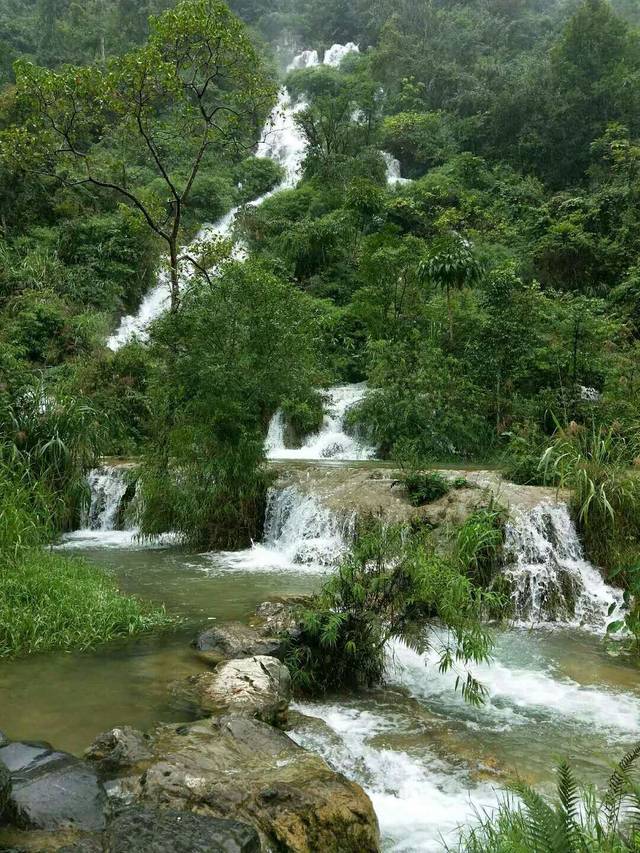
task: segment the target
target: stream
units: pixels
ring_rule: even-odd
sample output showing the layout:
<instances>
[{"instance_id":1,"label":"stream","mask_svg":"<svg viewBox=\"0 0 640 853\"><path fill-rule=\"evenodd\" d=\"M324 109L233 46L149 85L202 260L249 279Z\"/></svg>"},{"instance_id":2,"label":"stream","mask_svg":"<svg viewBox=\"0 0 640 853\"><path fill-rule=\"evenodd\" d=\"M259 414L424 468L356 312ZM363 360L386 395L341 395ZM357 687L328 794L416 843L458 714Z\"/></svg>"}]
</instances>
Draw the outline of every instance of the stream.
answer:
<instances>
[{"instance_id":1,"label":"stream","mask_svg":"<svg viewBox=\"0 0 640 853\"><path fill-rule=\"evenodd\" d=\"M458 827L473 821L477 813L494 806L508 782L518 776L548 791L553 785L553 765L566 756L588 780L604 781L612 762L640 737L640 691L635 665L608 655L601 640L607 609L619 599L584 558L564 504L536 508L513 522L508 533L508 563L504 570L515 576L521 620L496 634L495 660L474 670L488 691L482 707L469 707L455 689L455 673L439 674L434 655L423 658L398 643L389 649L388 679L384 687L359 694L293 705L291 736L303 746L316 751L366 789L379 816L385 851L443 851L445 842L454 843ZM188 646L197 629L213 621L245 619L259 602L275 595L313 591L345 547L351 526L348 515L340 520L312 494L287 485L270 492L263 541L241 552L194 554L169 543L142 547L133 530L113 530L114 520L125 518L118 506L126 494L127 466L106 467L91 473L92 502L85 516L86 528L68 536L62 547L91 559L113 574L123 590L163 604L183 621L177 630L161 637L122 642L88 654L50 654L2 663L0 689L3 727L12 739L46 739L79 755L99 731L125 724L144 729L157 721L189 720L194 710L172 695L171 684L203 668ZM341 388L327 395L327 415L321 433L306 444L314 466L347 465L334 401L360 392ZM578 603L575 619L554 624L545 618L543 589L563 573L573 576ZM355 458L366 456L366 448L355 447Z\"/></svg>"}]
</instances>

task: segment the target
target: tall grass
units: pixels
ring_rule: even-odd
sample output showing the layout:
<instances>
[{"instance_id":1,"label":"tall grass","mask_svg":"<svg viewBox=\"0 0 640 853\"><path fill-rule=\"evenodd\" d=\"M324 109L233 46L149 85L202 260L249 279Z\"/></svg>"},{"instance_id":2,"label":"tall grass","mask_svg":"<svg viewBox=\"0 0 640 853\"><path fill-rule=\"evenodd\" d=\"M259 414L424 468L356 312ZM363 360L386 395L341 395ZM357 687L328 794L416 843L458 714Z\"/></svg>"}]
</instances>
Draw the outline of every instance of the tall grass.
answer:
<instances>
[{"instance_id":1,"label":"tall grass","mask_svg":"<svg viewBox=\"0 0 640 853\"><path fill-rule=\"evenodd\" d=\"M41 549L26 549L15 559L4 561L0 569L0 657L54 650L88 649L117 638L135 635L167 627L171 622L163 608L146 606L135 597L122 594L104 572L80 559L67 557Z\"/></svg>"}]
</instances>

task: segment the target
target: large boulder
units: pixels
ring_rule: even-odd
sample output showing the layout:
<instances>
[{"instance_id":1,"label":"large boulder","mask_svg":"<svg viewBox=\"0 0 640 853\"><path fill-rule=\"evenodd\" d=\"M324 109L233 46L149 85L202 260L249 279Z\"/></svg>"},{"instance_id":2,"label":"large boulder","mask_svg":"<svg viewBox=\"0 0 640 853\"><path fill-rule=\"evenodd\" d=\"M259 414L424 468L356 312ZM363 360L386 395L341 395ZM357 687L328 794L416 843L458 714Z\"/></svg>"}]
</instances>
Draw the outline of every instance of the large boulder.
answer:
<instances>
[{"instance_id":1,"label":"large boulder","mask_svg":"<svg viewBox=\"0 0 640 853\"><path fill-rule=\"evenodd\" d=\"M90 765L67 753L55 751L47 745L15 742L0 748L0 763L6 766L11 775L11 787L6 802L4 820L19 828L41 830L78 829L88 831L100 830L105 827L108 805L106 795L94 769Z\"/></svg>"},{"instance_id":2,"label":"large boulder","mask_svg":"<svg viewBox=\"0 0 640 853\"><path fill-rule=\"evenodd\" d=\"M272 725L281 725L285 723L289 703L291 699L291 680L288 668L275 658L266 656L254 656L254 657L228 661L221 664L212 672L204 672L190 678L189 683L201 708L212 713L226 713L254 717Z\"/></svg>"},{"instance_id":3,"label":"large boulder","mask_svg":"<svg viewBox=\"0 0 640 853\"><path fill-rule=\"evenodd\" d=\"M192 644L201 659L209 663L217 664L221 661L256 656L281 657L284 642L278 637L263 636L259 630L238 622L219 626L213 626L201 633Z\"/></svg>"},{"instance_id":4,"label":"large boulder","mask_svg":"<svg viewBox=\"0 0 640 853\"><path fill-rule=\"evenodd\" d=\"M260 837L254 827L237 821L220 819L171 809L143 808L137 807L125 811L111 823L105 835L105 849L112 853L261 853Z\"/></svg>"},{"instance_id":5,"label":"large boulder","mask_svg":"<svg viewBox=\"0 0 640 853\"><path fill-rule=\"evenodd\" d=\"M185 811L252 824L259 832L264 848L294 853L376 853L379 849L379 830L371 802L360 787L332 769L319 757L296 745L285 733L257 720L245 717L230 716L205 720L181 726L160 726L149 740L155 758L127 771L119 780L120 791L141 806Z\"/></svg>"}]
</instances>

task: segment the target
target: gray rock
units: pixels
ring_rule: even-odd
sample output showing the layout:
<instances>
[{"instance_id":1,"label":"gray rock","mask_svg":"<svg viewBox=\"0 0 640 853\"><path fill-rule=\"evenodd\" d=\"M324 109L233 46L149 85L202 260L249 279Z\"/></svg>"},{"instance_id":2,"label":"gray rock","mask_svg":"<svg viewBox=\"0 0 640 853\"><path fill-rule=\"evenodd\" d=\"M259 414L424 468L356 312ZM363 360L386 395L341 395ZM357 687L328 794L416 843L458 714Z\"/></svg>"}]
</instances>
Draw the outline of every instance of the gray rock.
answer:
<instances>
[{"instance_id":1,"label":"gray rock","mask_svg":"<svg viewBox=\"0 0 640 853\"><path fill-rule=\"evenodd\" d=\"M220 819L171 809L143 808L133 808L118 816L110 825L105 835L105 846L109 853L261 853L260 839L254 827L237 821Z\"/></svg>"},{"instance_id":2,"label":"gray rock","mask_svg":"<svg viewBox=\"0 0 640 853\"><path fill-rule=\"evenodd\" d=\"M4 732L0 731L0 747L2 747L6 745L10 742L9 738L6 736Z\"/></svg>"},{"instance_id":3,"label":"gray rock","mask_svg":"<svg viewBox=\"0 0 640 853\"><path fill-rule=\"evenodd\" d=\"M311 598L310 596L292 596L264 602L257 607L255 612L261 634L265 635L270 634L274 636L296 638L300 633L301 627L299 615L300 607L309 602Z\"/></svg>"},{"instance_id":4,"label":"gray rock","mask_svg":"<svg viewBox=\"0 0 640 853\"><path fill-rule=\"evenodd\" d=\"M11 789L11 775L9 770L4 763L0 762L0 817L1 819L10 797Z\"/></svg>"},{"instance_id":5,"label":"gray rock","mask_svg":"<svg viewBox=\"0 0 640 853\"><path fill-rule=\"evenodd\" d=\"M214 672L204 672L189 679L200 707L204 710L216 713L226 713L254 717L272 725L280 725L285 723L289 703L291 699L291 680L288 668L275 658L266 656L255 656L225 662L219 665Z\"/></svg>"},{"instance_id":6,"label":"gray rock","mask_svg":"<svg viewBox=\"0 0 640 853\"><path fill-rule=\"evenodd\" d=\"M252 824L259 832L264 848L284 853L379 853L379 830L371 802L360 787L332 769L319 757L299 747L282 731L248 717L222 717L179 726L158 726L151 739L155 760L136 775L120 780L136 803L155 808L175 809Z\"/></svg>"},{"instance_id":7,"label":"gray rock","mask_svg":"<svg viewBox=\"0 0 640 853\"><path fill-rule=\"evenodd\" d=\"M151 758L151 754L146 736L141 732L131 727L126 726L121 728L115 728L99 735L85 752L85 758L95 764L101 775L108 775L116 771L125 770L147 759Z\"/></svg>"},{"instance_id":8,"label":"gray rock","mask_svg":"<svg viewBox=\"0 0 640 853\"><path fill-rule=\"evenodd\" d=\"M216 664L221 661L262 655L278 657L282 654L282 640L277 637L264 636L256 629L241 623L232 623L221 626L214 626L201 633L192 644L199 656L207 662Z\"/></svg>"},{"instance_id":9,"label":"gray rock","mask_svg":"<svg viewBox=\"0 0 640 853\"><path fill-rule=\"evenodd\" d=\"M76 757L66 753L54 751L46 745L27 743L11 743L0 749L0 761L6 765L11 774L11 790L5 807L5 820L21 829L40 829L44 830L75 829L90 831L102 830L106 823L107 801L105 792L93 768Z\"/></svg>"}]
</instances>

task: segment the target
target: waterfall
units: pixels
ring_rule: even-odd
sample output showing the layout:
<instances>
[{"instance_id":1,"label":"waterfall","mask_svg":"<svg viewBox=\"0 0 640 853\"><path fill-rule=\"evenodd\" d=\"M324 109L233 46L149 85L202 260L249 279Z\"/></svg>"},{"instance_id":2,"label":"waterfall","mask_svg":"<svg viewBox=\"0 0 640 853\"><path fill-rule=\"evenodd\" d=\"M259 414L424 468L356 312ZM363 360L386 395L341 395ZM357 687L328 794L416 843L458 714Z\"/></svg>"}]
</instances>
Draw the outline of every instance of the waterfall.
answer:
<instances>
[{"instance_id":1,"label":"waterfall","mask_svg":"<svg viewBox=\"0 0 640 853\"><path fill-rule=\"evenodd\" d=\"M400 162L388 152L382 151L381 154L385 161L387 169L387 184L391 187L411 183L411 180L401 176L401 169Z\"/></svg>"},{"instance_id":2,"label":"waterfall","mask_svg":"<svg viewBox=\"0 0 640 853\"><path fill-rule=\"evenodd\" d=\"M295 121L296 114L307 106L303 100L293 103L285 88L279 94L278 101L266 123L261 140L256 149L256 156L273 159L283 167L285 173L282 182L273 190L248 203L248 207L257 207L279 190L295 186L299 179L301 166L305 153L305 140ZM123 317L117 330L107 341L107 346L115 352L135 337L146 341L150 324L168 308L170 297L169 275L166 269L160 272L156 284L144 297L136 314ZM231 238L236 216L242 205L231 210L215 224L205 226L199 231L190 247L186 247L186 253L197 251L197 246L213 238ZM358 51L357 45L350 43L346 45L334 45L325 53L324 64L337 66L348 53ZM305 50L293 59L287 70L292 70L312 67L319 64L318 52L314 50ZM235 244L232 256L237 260L243 260L246 256L245 246ZM180 278L182 286L187 283L192 273L188 266L182 269Z\"/></svg>"},{"instance_id":3,"label":"waterfall","mask_svg":"<svg viewBox=\"0 0 640 853\"><path fill-rule=\"evenodd\" d=\"M349 435L345 432L345 419L349 410L364 398L366 391L366 385L362 383L332 387L325 392L325 412L322 427L317 433L308 437L301 448L289 448L285 446L285 421L282 411L277 411L270 423L265 446L268 457L273 459L334 460L361 460L374 457L374 450L360 442L356 437Z\"/></svg>"},{"instance_id":4,"label":"waterfall","mask_svg":"<svg viewBox=\"0 0 640 853\"><path fill-rule=\"evenodd\" d=\"M580 540L565 503L541 504L529 511L519 513L507 524L505 547L506 565L502 573L511 586L511 594L516 618L527 623L563 622L601 630L607 625L609 607L614 604L617 611L622 607L622 594L605 583L599 571L585 559Z\"/></svg>"},{"instance_id":5,"label":"waterfall","mask_svg":"<svg viewBox=\"0 0 640 853\"><path fill-rule=\"evenodd\" d=\"M288 486L283 488L275 487L268 491L263 541L245 550L211 555L217 568L245 571L290 572L322 572L337 562L353 538L356 519L354 512L341 517L322 504L315 495L306 493L294 486Z\"/></svg>"},{"instance_id":6,"label":"waterfall","mask_svg":"<svg viewBox=\"0 0 640 853\"><path fill-rule=\"evenodd\" d=\"M121 528L125 496L131 492L131 484L127 476L127 470L121 467L109 466L104 466L90 471L87 477L90 494L90 500L82 518L83 527L90 530L112 531Z\"/></svg>"}]
</instances>

